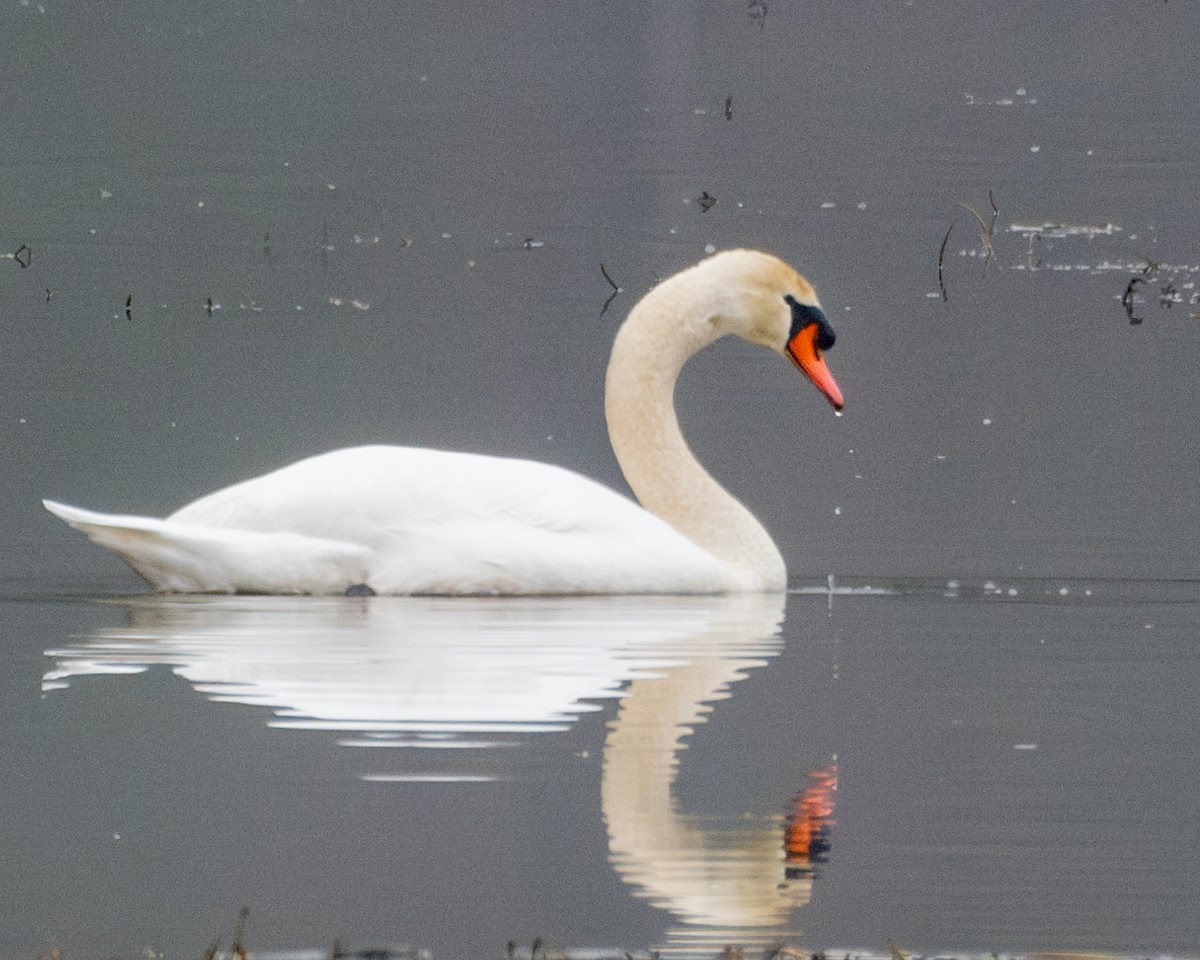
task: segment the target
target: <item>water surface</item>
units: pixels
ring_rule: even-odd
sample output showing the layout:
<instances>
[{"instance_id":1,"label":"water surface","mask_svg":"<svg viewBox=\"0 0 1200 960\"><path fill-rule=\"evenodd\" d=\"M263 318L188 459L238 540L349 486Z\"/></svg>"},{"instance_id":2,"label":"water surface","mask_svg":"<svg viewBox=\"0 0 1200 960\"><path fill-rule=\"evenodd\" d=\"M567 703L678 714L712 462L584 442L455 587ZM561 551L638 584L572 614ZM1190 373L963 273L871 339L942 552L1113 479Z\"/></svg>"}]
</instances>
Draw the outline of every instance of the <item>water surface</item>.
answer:
<instances>
[{"instance_id":1,"label":"water surface","mask_svg":"<svg viewBox=\"0 0 1200 960\"><path fill-rule=\"evenodd\" d=\"M0 955L197 955L249 905L248 943L259 950L407 942L445 956L496 956L505 944L706 950L784 940L813 949L1091 950L1199 955L1196 713L1200 320L1200 119L1197 4L692 3L572 5L8 2L0 6L5 134L0 152L0 401L0 685L8 822L1 841ZM483 602L149 598L137 578L41 510L40 498L161 516L202 493L334 447L384 441L532 457L623 486L605 438L601 393L606 355L619 320L655 279L732 245L779 252L811 278L840 337L828 360L848 400L839 420L786 362L725 342L688 365L676 400L696 453L768 526L788 561L796 590L780 605L715 600Z\"/></svg>"}]
</instances>

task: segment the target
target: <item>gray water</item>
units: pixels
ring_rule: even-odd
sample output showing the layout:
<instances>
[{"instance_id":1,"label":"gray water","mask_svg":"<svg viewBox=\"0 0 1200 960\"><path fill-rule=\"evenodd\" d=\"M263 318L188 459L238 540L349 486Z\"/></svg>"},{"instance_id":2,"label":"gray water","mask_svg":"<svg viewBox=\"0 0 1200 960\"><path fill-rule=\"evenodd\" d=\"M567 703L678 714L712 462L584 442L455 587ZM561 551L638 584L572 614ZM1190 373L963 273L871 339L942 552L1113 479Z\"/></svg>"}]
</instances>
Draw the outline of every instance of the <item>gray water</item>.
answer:
<instances>
[{"instance_id":1,"label":"gray water","mask_svg":"<svg viewBox=\"0 0 1200 960\"><path fill-rule=\"evenodd\" d=\"M5 128L0 157L0 304L6 332L0 354L0 601L6 827L0 834L0 955L199 955L248 906L247 944L259 950L409 942L444 957L502 955L505 943L715 952L726 943L916 950L1076 949L1200 954L1195 680L1200 609L1195 371L1200 365L1200 117L1195 4L609 4L577 5L64 3L10 0L0 8ZM379 441L535 457L623 486L604 434L601 392L606 353L619 320L655 279L731 245L780 253L811 278L840 337L828 360L848 400L840 420L789 367L751 347L725 342L690 363L677 395L682 422L699 457L765 521L789 562L794 588L782 610L722 601L473 602L150 598L138 578L40 510L43 496L100 509L162 515L201 493L331 447ZM789 804L835 763L839 773L826 862L788 868L781 851Z\"/></svg>"}]
</instances>

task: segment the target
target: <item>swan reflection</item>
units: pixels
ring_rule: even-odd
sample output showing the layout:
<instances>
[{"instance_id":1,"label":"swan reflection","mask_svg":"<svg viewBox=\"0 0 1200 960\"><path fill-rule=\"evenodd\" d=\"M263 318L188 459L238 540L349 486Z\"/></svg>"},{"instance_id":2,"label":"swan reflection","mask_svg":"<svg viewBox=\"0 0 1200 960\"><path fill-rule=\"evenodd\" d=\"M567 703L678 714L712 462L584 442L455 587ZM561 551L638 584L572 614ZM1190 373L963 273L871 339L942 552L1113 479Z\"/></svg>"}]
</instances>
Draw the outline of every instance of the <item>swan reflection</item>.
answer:
<instances>
[{"instance_id":1,"label":"swan reflection","mask_svg":"<svg viewBox=\"0 0 1200 960\"><path fill-rule=\"evenodd\" d=\"M42 680L45 690L59 689L89 674L131 674L164 664L211 700L265 706L273 712L271 726L337 732L344 746L403 748L388 755L405 761L399 773L366 773L367 780L482 780L521 775L520 745L539 734L565 730L604 699L620 700L604 742L600 795L612 866L637 895L670 912L677 922L664 949L675 952L710 951L733 941L748 946L784 938L792 910L808 901L813 880L809 862L819 856L829 818L832 774L825 772L825 803L804 801L803 784L769 816L696 817L681 810L672 790L686 740L733 684L780 652L784 597L752 594L723 597L613 597L542 599L147 597L126 601L127 621L46 652L55 661ZM409 767L432 759L442 765L434 771Z\"/></svg>"}]
</instances>

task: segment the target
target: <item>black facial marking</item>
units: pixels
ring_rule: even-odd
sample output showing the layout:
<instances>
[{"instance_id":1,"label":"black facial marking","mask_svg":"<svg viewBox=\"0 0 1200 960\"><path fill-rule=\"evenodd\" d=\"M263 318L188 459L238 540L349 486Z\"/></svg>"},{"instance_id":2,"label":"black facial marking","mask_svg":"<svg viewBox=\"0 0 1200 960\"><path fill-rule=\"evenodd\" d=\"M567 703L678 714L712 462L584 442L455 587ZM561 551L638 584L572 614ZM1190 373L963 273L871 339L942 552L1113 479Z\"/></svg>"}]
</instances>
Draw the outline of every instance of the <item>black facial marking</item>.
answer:
<instances>
[{"instance_id":1,"label":"black facial marking","mask_svg":"<svg viewBox=\"0 0 1200 960\"><path fill-rule=\"evenodd\" d=\"M802 330L814 323L817 325L816 346L823 351L832 348L836 340L835 334L827 318L819 308L802 304L789 294L784 297L786 303L791 307L793 320L789 334L789 341L793 338Z\"/></svg>"}]
</instances>

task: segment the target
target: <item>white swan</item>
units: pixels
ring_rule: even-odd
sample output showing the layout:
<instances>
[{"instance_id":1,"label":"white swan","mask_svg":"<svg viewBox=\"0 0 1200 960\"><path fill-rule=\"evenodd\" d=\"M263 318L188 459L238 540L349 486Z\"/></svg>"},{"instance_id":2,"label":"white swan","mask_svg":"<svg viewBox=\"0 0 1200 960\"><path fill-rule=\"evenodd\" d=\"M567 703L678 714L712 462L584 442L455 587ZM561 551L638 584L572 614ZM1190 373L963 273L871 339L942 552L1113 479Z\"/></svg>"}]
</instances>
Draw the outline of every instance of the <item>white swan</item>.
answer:
<instances>
[{"instance_id":1,"label":"white swan","mask_svg":"<svg viewBox=\"0 0 1200 960\"><path fill-rule=\"evenodd\" d=\"M353 587L382 594L468 594L705 593L782 590L786 584L786 566L773 540L751 513L715 481L693 456L680 431L672 400L676 379L687 358L724 335L733 334L790 357L838 410L843 398L821 355L835 340L811 285L785 262L762 252L739 250L720 253L660 283L635 306L617 334L607 372L606 408L611 444L626 478L643 507L583 476L555 466L528 461L405 447L369 446L328 452L202 497L163 520L96 513L46 500L45 508L121 557L160 591L339 594Z\"/></svg>"}]
</instances>

